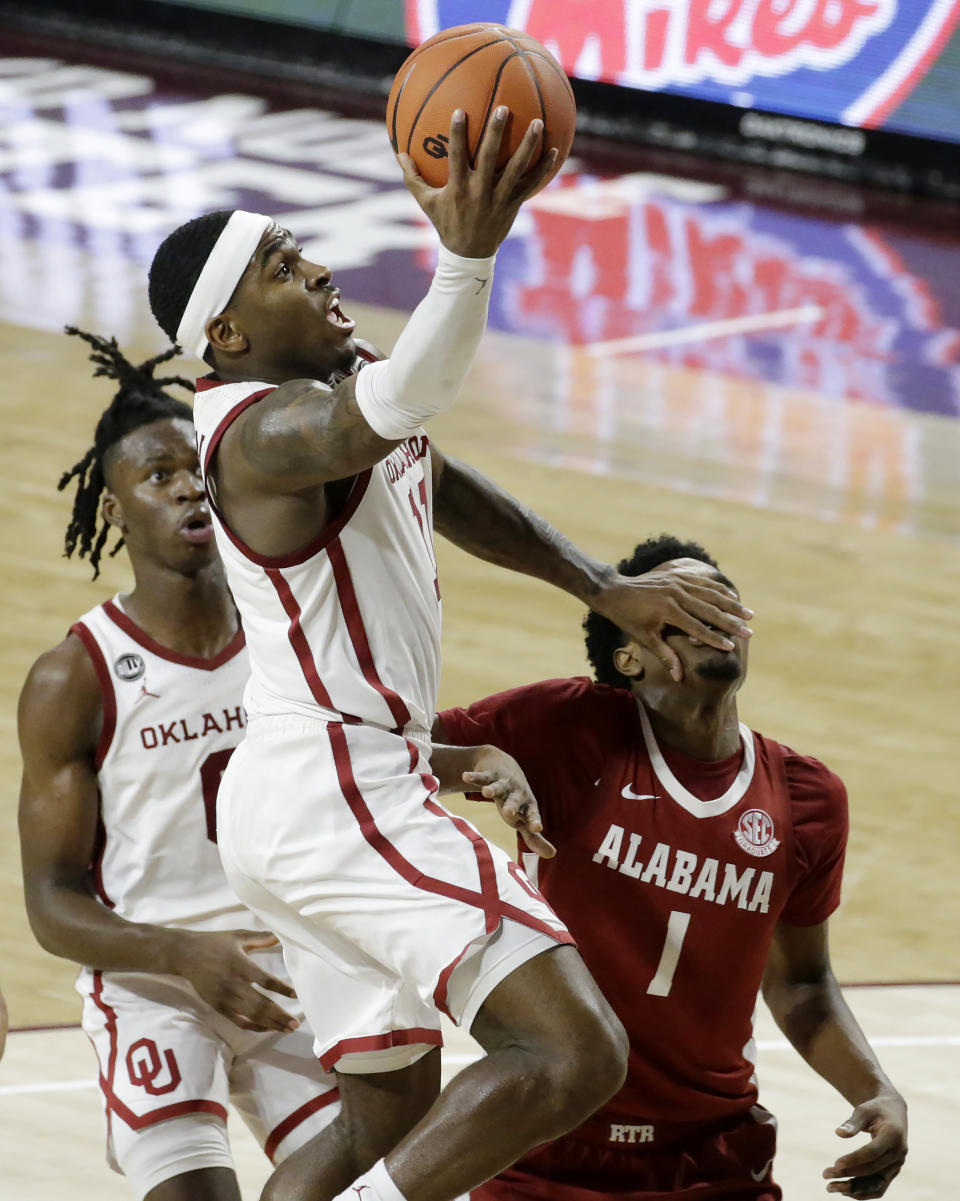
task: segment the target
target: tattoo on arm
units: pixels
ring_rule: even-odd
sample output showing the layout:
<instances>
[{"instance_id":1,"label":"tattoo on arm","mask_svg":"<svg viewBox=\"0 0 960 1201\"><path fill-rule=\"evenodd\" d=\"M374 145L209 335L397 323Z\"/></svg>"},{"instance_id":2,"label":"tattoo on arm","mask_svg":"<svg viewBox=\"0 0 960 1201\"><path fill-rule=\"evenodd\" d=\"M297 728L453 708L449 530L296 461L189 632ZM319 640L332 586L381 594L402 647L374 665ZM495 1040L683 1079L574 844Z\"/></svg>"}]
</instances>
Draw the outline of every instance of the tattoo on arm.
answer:
<instances>
[{"instance_id":1,"label":"tattoo on arm","mask_svg":"<svg viewBox=\"0 0 960 1201\"><path fill-rule=\"evenodd\" d=\"M332 390L313 380L295 380L284 383L240 420L239 449L243 464L260 481L281 491L293 491L353 475L384 458L399 443L379 437L366 422L355 399L355 376L351 376Z\"/></svg>"}]
</instances>

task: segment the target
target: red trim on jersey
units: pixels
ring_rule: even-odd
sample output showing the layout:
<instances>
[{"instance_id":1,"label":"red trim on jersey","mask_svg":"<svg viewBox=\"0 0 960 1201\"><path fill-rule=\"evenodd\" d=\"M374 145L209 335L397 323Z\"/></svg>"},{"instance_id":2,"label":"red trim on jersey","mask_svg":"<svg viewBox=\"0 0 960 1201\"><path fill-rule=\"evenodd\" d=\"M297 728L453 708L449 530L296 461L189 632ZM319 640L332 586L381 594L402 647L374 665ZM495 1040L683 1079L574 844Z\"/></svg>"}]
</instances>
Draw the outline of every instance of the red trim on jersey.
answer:
<instances>
[{"instance_id":1,"label":"red trim on jersey","mask_svg":"<svg viewBox=\"0 0 960 1201\"><path fill-rule=\"evenodd\" d=\"M92 876L95 891L104 905L111 909L115 909L115 904L109 897L105 890L103 879L103 861L105 854L107 839L106 827L102 815L102 803L98 789L98 811L94 843L89 870Z\"/></svg>"},{"instance_id":2,"label":"red trim on jersey","mask_svg":"<svg viewBox=\"0 0 960 1201\"><path fill-rule=\"evenodd\" d=\"M419 1028L394 1030L381 1035L356 1037L342 1040L336 1044L320 1058L320 1062L325 1071L333 1071L335 1065L343 1055L359 1052L386 1049L394 1047L421 1044L436 1046L442 1045L442 1036L439 1030Z\"/></svg>"},{"instance_id":3,"label":"red trim on jersey","mask_svg":"<svg viewBox=\"0 0 960 1201\"><path fill-rule=\"evenodd\" d=\"M298 566L310 560L337 538L356 511L365 494L372 475L372 468L368 468L356 476L343 509L332 520L325 524L317 536L297 550L284 555L270 556L255 552L230 529L219 509L208 495L210 504L227 536L239 552L250 561L265 569L282 569Z\"/></svg>"},{"instance_id":4,"label":"red trim on jersey","mask_svg":"<svg viewBox=\"0 0 960 1201\"><path fill-rule=\"evenodd\" d=\"M486 931L491 932L497 928L501 919L508 917L525 926L547 935L558 943L574 944L574 938L566 931L558 931L540 919L504 901L499 896L494 875L492 896L485 888L485 869L472 832L468 835L477 858L481 882L480 892L425 875L409 862L379 829L360 791L353 774L348 745L342 724L330 723L327 727L341 791L359 826L364 839L397 873L413 887L460 902L481 910L484 914ZM492 868L492 857L484 840L478 836ZM433 813L432 802L428 796L426 807ZM442 816L449 816L441 807L435 806Z\"/></svg>"},{"instance_id":5,"label":"red trim on jersey","mask_svg":"<svg viewBox=\"0 0 960 1201\"><path fill-rule=\"evenodd\" d=\"M356 511L368 487L372 473L371 467L356 475L345 505L341 512L323 526L319 533L300 548L282 555L267 555L254 551L230 528L207 485L208 500L226 535L240 553L259 567L280 569L300 565L327 547L330 542L337 537ZM217 426L204 452L204 476L208 471L212 458L223 437L236 419L250 406L275 390L274 385L242 400L229 411ZM222 380L197 380L197 391L222 386Z\"/></svg>"},{"instance_id":6,"label":"red trim on jersey","mask_svg":"<svg viewBox=\"0 0 960 1201\"><path fill-rule=\"evenodd\" d=\"M401 697L382 683L376 668L363 621L346 556L339 538L335 538L327 548L327 555L332 568L340 605L346 622L348 633L364 678L383 698L395 722L395 732L399 733L411 720L410 713Z\"/></svg>"},{"instance_id":7,"label":"red trim on jersey","mask_svg":"<svg viewBox=\"0 0 960 1201\"><path fill-rule=\"evenodd\" d=\"M103 653L95 636L87 626L79 621L71 626L69 632L79 637L89 655L96 673L102 700L102 723L95 753L95 769L99 771L111 745L116 728L117 706L110 672Z\"/></svg>"},{"instance_id":8,"label":"red trim on jersey","mask_svg":"<svg viewBox=\"0 0 960 1201\"><path fill-rule=\"evenodd\" d=\"M294 1111L274 1128L268 1136L264 1144L263 1149L270 1161L274 1163L274 1155L280 1143L309 1117L339 1100L340 1092L338 1088L334 1088L326 1092L318 1095Z\"/></svg>"},{"instance_id":9,"label":"red trim on jersey","mask_svg":"<svg viewBox=\"0 0 960 1201\"><path fill-rule=\"evenodd\" d=\"M212 374L206 376L197 378L195 382L195 391L199 392L208 390L225 385L227 381L221 380Z\"/></svg>"},{"instance_id":10,"label":"red trim on jersey","mask_svg":"<svg viewBox=\"0 0 960 1201\"><path fill-rule=\"evenodd\" d=\"M233 423L244 411L255 403L276 390L276 385L271 385L246 397L231 408L216 427L205 449L203 460L203 470L205 475L213 456L222 438ZM205 389L200 387L202 380L197 380L197 390L202 391L212 387L221 386L222 381L208 382Z\"/></svg>"},{"instance_id":11,"label":"red trim on jersey","mask_svg":"<svg viewBox=\"0 0 960 1201\"><path fill-rule=\"evenodd\" d=\"M108 1126L114 1113L136 1132L163 1121L192 1113L200 1112L213 1114L225 1122L227 1118L227 1110L216 1102L205 1100L187 1100L160 1107L142 1115L135 1114L114 1092L114 1082L118 1049L117 1013L103 998L102 970L95 970L93 992L89 995L105 1017L109 1041L108 1065L106 1078L100 1071L99 1084L106 1101Z\"/></svg>"},{"instance_id":12,"label":"red trim on jersey","mask_svg":"<svg viewBox=\"0 0 960 1201\"><path fill-rule=\"evenodd\" d=\"M156 656L176 664L207 671L214 671L236 656L245 647L245 636L242 628L238 626L237 632L226 646L214 656L209 658L184 655L167 648L155 640L139 626L111 600L107 600L102 607L107 616L132 639Z\"/></svg>"},{"instance_id":13,"label":"red trim on jersey","mask_svg":"<svg viewBox=\"0 0 960 1201\"><path fill-rule=\"evenodd\" d=\"M265 574L275 588L281 604L289 619L288 640L299 662L311 694L318 705L336 712L331 700L320 678L316 664L301 624L301 610L286 579L279 570L266 569Z\"/></svg>"}]
</instances>

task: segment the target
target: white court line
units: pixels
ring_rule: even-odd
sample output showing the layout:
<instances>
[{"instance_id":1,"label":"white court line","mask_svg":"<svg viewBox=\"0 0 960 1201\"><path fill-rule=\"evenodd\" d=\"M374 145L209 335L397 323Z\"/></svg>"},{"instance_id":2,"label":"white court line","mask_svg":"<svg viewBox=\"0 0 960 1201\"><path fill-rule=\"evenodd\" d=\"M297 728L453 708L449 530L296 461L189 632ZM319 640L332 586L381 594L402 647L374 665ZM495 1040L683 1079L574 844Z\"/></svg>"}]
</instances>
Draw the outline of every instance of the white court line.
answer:
<instances>
[{"instance_id":1,"label":"white court line","mask_svg":"<svg viewBox=\"0 0 960 1201\"><path fill-rule=\"evenodd\" d=\"M960 1036L934 1036L880 1036L867 1039L871 1046L891 1048L948 1047L960 1046ZM479 1057L475 1052L445 1052L443 1056L443 1064L451 1066L465 1066ZM758 1040L755 1045L757 1050L769 1052L787 1050L793 1050L792 1046L786 1039L773 1039L771 1040Z\"/></svg>"},{"instance_id":2,"label":"white court line","mask_svg":"<svg viewBox=\"0 0 960 1201\"><path fill-rule=\"evenodd\" d=\"M892 1048L960 1046L960 1036L880 1036L869 1039L872 1046ZM97 1088L97 1081L79 1080L0 1086L0 1096L32 1094ZM446 1067L463 1067L479 1058L479 1053L469 1052L445 1052L443 1058ZM785 1039L759 1040L756 1045L758 1051L777 1051L793 1049Z\"/></svg>"},{"instance_id":3,"label":"white court line","mask_svg":"<svg viewBox=\"0 0 960 1201\"><path fill-rule=\"evenodd\" d=\"M87 1079L83 1080L52 1082L47 1082L31 1084L0 1086L0 1096L67 1091L97 1087L97 1081Z\"/></svg>"},{"instance_id":4,"label":"white court line","mask_svg":"<svg viewBox=\"0 0 960 1201\"><path fill-rule=\"evenodd\" d=\"M763 330L817 321L824 315L825 310L822 306L810 304L798 308L687 326L676 329L588 344L584 348L587 354L595 357L640 351L743 333L759 332Z\"/></svg>"}]
</instances>

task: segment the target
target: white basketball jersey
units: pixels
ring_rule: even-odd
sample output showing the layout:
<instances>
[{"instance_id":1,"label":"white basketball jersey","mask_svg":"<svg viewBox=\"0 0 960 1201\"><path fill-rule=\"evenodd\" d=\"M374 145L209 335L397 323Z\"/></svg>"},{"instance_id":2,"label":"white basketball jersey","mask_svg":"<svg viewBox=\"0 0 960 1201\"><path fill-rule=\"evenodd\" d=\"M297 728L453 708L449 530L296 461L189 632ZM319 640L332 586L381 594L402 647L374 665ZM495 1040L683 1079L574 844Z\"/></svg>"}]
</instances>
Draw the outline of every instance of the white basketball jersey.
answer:
<instances>
[{"instance_id":1,"label":"white basketball jersey","mask_svg":"<svg viewBox=\"0 0 960 1201\"><path fill-rule=\"evenodd\" d=\"M242 737L245 721L241 700L249 671L242 630L214 659L184 658L155 642L126 615L115 598L85 614L70 630L81 638L93 662L101 690L103 721L95 762L100 795L100 822L91 879L102 902L128 920L198 929L260 928L261 924L242 906L225 879L216 843L216 794L225 764Z\"/></svg>"},{"instance_id":2,"label":"white basketball jersey","mask_svg":"<svg viewBox=\"0 0 960 1201\"><path fill-rule=\"evenodd\" d=\"M229 529L211 495L211 510L216 539L247 636L252 673L244 701L250 716L297 713L356 722L427 737L434 717L440 662L441 608L432 533L432 488L428 438L422 429L374 466L358 474L344 507L317 537L297 552L269 557L252 551ZM252 382L230 383L201 379L193 412L204 479L222 437L239 414L274 390L272 385Z\"/></svg>"}]
</instances>

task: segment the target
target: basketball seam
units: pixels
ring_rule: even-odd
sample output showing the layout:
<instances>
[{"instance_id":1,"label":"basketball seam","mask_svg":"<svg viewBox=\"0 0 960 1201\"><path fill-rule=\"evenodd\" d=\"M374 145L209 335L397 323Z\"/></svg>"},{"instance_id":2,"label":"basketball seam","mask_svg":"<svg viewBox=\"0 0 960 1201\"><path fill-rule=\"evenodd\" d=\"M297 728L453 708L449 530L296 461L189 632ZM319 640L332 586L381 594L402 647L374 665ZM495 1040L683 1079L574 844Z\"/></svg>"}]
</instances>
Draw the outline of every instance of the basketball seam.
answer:
<instances>
[{"instance_id":1,"label":"basketball seam","mask_svg":"<svg viewBox=\"0 0 960 1201\"><path fill-rule=\"evenodd\" d=\"M525 49L515 42L509 33L504 32L504 39L510 42L524 57L535 56L549 66L562 79L571 95L574 93L568 76L561 65L548 51L545 55L538 50ZM531 40L536 41L531 35L526 34Z\"/></svg>"},{"instance_id":2,"label":"basketball seam","mask_svg":"<svg viewBox=\"0 0 960 1201\"><path fill-rule=\"evenodd\" d=\"M524 66L528 73L533 83L536 90L541 112L541 119L543 123L545 133L547 124L545 107L543 94L538 77L528 61L528 54L509 37L507 39L513 45L520 56Z\"/></svg>"},{"instance_id":3,"label":"basketball seam","mask_svg":"<svg viewBox=\"0 0 960 1201\"><path fill-rule=\"evenodd\" d=\"M417 124L425 108L436 91L450 74L469 58L492 45L496 45L503 38L498 38L478 47L463 56L455 62L436 80L423 100L410 126L405 153L409 154Z\"/></svg>"},{"instance_id":4,"label":"basketball seam","mask_svg":"<svg viewBox=\"0 0 960 1201\"><path fill-rule=\"evenodd\" d=\"M426 42L415 48L401 66L400 70L409 67L404 77L394 100L393 110L390 120L390 140L395 153L399 150L396 129L398 108L405 87L410 78L420 52L429 47ZM431 45L448 44L453 41L475 36L478 31L474 30L458 34L435 42L431 38Z\"/></svg>"},{"instance_id":5,"label":"basketball seam","mask_svg":"<svg viewBox=\"0 0 960 1201\"><path fill-rule=\"evenodd\" d=\"M396 125L397 125L397 115L400 101L402 97L403 91L412 73L413 68L412 65L402 82L395 98L391 120L390 140L394 153L398 153L398 145Z\"/></svg>"},{"instance_id":6,"label":"basketball seam","mask_svg":"<svg viewBox=\"0 0 960 1201\"><path fill-rule=\"evenodd\" d=\"M507 65L518 54L514 53L503 59L496 73L476 145L476 152L471 158L471 167L475 166L476 155L479 151L488 123L494 107L497 93L502 75ZM515 45L510 38L505 38L511 45Z\"/></svg>"},{"instance_id":7,"label":"basketball seam","mask_svg":"<svg viewBox=\"0 0 960 1201\"><path fill-rule=\"evenodd\" d=\"M482 35L483 30L474 29L448 37L440 38L439 33L413 49L405 62L406 63L417 57L424 49L431 49L437 45L446 45L456 40ZM501 27L492 24L489 29L500 29Z\"/></svg>"},{"instance_id":8,"label":"basketball seam","mask_svg":"<svg viewBox=\"0 0 960 1201\"><path fill-rule=\"evenodd\" d=\"M561 78L570 94L573 95L573 90L569 78L563 69L551 56L542 54L537 51L525 51L524 53L531 57L536 57L548 66Z\"/></svg>"}]
</instances>

